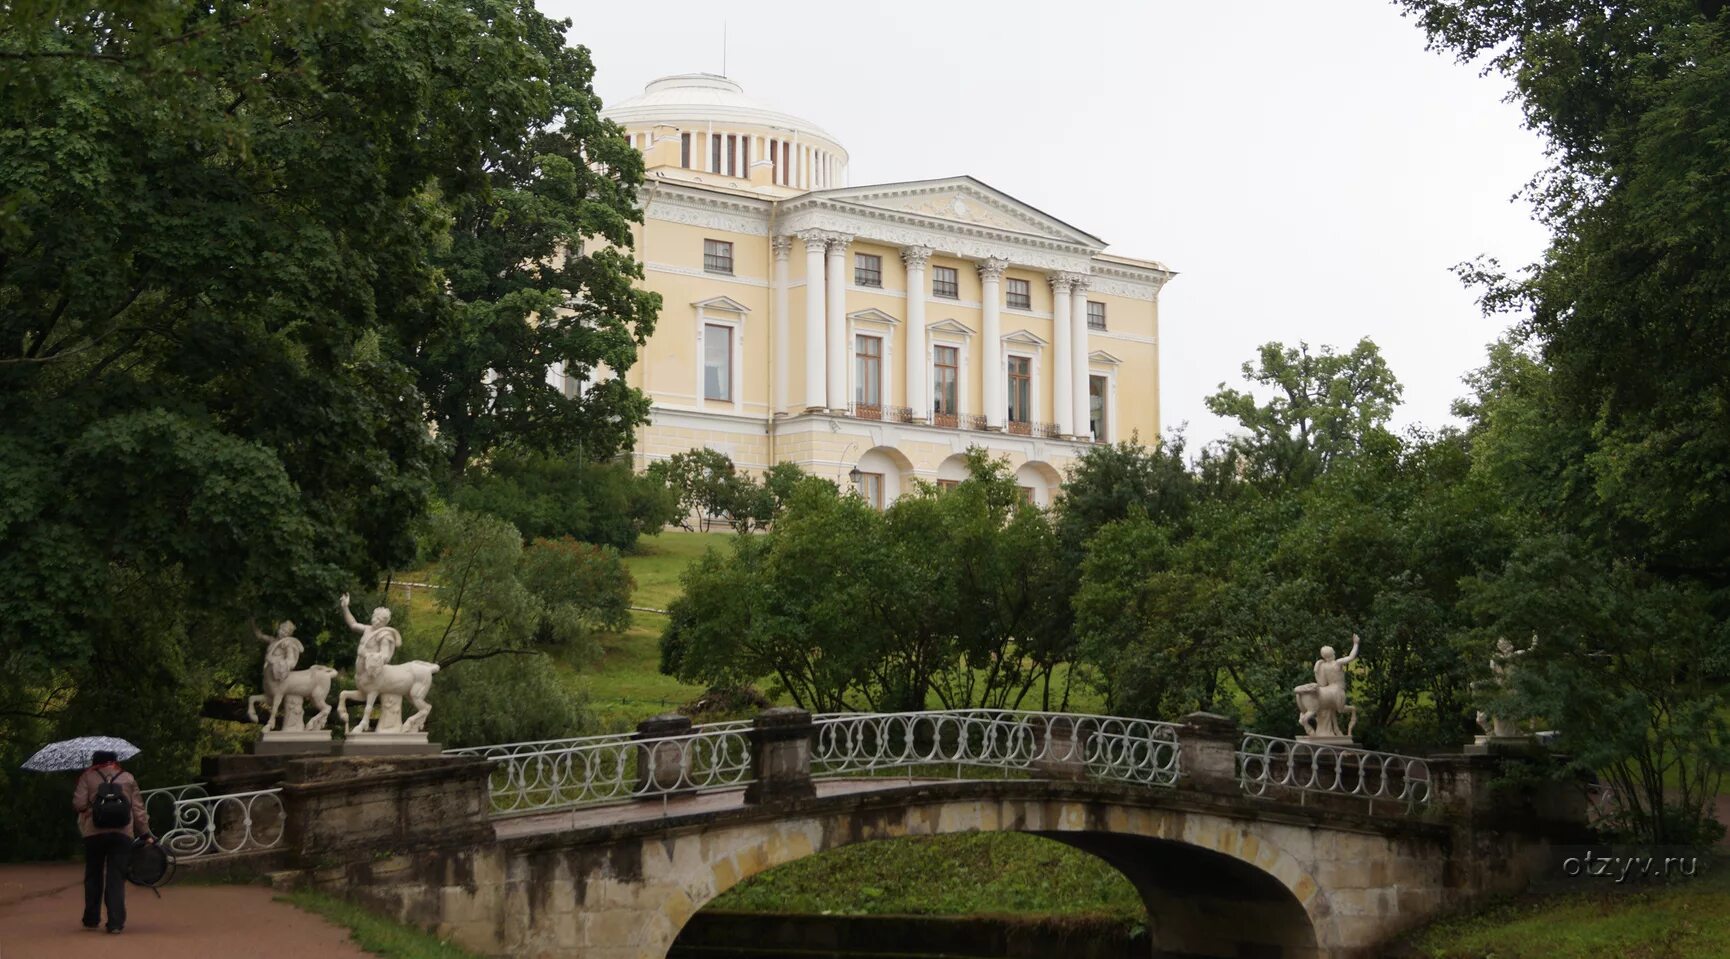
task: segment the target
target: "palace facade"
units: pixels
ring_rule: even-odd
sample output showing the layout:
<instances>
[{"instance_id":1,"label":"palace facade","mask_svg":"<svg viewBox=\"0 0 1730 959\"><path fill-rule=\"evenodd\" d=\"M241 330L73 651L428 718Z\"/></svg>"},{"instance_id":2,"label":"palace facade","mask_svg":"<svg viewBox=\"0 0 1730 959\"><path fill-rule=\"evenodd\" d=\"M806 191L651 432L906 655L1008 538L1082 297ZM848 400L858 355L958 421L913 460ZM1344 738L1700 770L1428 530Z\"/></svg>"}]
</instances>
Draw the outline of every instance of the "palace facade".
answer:
<instances>
[{"instance_id":1,"label":"palace facade","mask_svg":"<svg viewBox=\"0 0 1730 959\"><path fill-rule=\"evenodd\" d=\"M848 185L848 150L821 128L747 98L737 83L716 75L692 74L656 79L643 94L605 110L645 156L644 222L635 236L648 287L664 298L657 328L626 378L654 401L651 423L640 431L635 453L637 467L701 445L726 452L741 469L756 471L789 459L814 474L851 482L880 507L920 480L945 484L965 476L962 453L971 445L1008 458L1022 486L1036 502L1049 503L1068 465L1091 443L1159 435L1158 293L1172 273L1159 263L1107 254L1104 241L968 176L862 186Z\"/></svg>"}]
</instances>

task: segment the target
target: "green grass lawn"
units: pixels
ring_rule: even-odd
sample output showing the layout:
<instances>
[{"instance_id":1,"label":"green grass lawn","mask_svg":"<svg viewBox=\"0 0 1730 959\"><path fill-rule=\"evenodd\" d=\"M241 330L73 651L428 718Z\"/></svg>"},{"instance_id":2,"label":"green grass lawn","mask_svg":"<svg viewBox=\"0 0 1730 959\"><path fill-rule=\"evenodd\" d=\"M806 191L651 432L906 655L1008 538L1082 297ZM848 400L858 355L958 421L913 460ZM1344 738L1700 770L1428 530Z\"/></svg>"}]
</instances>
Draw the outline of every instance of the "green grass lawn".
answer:
<instances>
[{"instance_id":1,"label":"green grass lawn","mask_svg":"<svg viewBox=\"0 0 1730 959\"><path fill-rule=\"evenodd\" d=\"M863 842L774 868L735 886L706 907L720 911L811 914L959 916L1000 915L1022 918L1087 917L1133 925L1145 923L1145 909L1131 882L1104 861L1051 840L1020 833L972 833Z\"/></svg>"},{"instance_id":2,"label":"green grass lawn","mask_svg":"<svg viewBox=\"0 0 1730 959\"><path fill-rule=\"evenodd\" d=\"M1643 891L1623 892L1595 891L1544 897L1526 897L1432 925L1411 939L1419 954L1439 959L1723 959L1730 956L1730 862L1719 860L1703 870L1702 876Z\"/></svg>"},{"instance_id":3,"label":"green grass lawn","mask_svg":"<svg viewBox=\"0 0 1730 959\"><path fill-rule=\"evenodd\" d=\"M361 907L325 894L307 891L298 891L279 898L305 911L313 913L350 930L351 937L362 950L391 959L478 959L474 954L422 931L384 919Z\"/></svg>"}]
</instances>

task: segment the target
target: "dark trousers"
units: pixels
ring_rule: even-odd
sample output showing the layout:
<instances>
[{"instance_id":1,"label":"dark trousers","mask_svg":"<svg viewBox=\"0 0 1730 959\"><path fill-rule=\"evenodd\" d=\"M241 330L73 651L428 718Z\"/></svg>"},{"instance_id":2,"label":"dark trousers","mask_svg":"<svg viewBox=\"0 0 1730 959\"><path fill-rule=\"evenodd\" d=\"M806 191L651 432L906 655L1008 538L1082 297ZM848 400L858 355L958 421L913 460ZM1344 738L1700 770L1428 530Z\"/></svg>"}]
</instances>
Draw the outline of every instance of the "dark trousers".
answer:
<instances>
[{"instance_id":1,"label":"dark trousers","mask_svg":"<svg viewBox=\"0 0 1730 959\"><path fill-rule=\"evenodd\" d=\"M124 874L132 843L131 839L122 833L97 833L85 838L85 905L83 920L84 926L93 927L100 923L102 905L106 904L108 929L118 929L124 927L126 919Z\"/></svg>"}]
</instances>

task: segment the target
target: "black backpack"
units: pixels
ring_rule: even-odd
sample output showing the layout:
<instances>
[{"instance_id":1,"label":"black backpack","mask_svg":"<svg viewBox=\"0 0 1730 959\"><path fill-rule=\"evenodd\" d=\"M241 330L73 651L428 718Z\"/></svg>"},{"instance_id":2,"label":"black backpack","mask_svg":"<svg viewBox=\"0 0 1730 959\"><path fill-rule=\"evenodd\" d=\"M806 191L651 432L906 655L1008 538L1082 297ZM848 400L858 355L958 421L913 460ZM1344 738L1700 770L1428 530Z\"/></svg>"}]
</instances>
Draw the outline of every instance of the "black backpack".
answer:
<instances>
[{"instance_id":1,"label":"black backpack","mask_svg":"<svg viewBox=\"0 0 1730 959\"><path fill-rule=\"evenodd\" d=\"M90 806L93 826L100 829L121 829L129 825L132 819L131 804L122 787L117 781L118 774L112 778L104 776L102 783L97 786Z\"/></svg>"}]
</instances>

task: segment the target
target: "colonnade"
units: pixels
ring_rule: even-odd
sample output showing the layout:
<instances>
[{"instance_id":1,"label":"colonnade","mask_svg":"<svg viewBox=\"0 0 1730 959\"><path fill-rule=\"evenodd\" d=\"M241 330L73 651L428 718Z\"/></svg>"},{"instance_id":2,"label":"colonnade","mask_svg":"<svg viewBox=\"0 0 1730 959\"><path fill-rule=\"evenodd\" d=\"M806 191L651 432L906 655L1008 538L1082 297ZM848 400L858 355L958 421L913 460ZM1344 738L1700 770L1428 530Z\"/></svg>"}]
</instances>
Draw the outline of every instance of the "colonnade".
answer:
<instances>
[{"instance_id":1,"label":"colonnade","mask_svg":"<svg viewBox=\"0 0 1730 959\"><path fill-rule=\"evenodd\" d=\"M853 236L825 230L805 230L795 235L773 237L774 336L773 399L776 410L791 410L796 405L788 394L792 363L789 310L789 261L799 240L805 255L804 330L804 411L846 412L849 408L847 364L850 356L846 300L848 277L847 252ZM1087 275L1061 271L1047 276L1053 292L1053 380L1051 392L1052 420L1060 436L1086 435L1089 425ZM915 422L930 422L933 404L928 394L931 360L926 344L927 267L934 250L924 246L904 246L900 254L906 269L905 314L907 333L904 361L907 404ZM1002 278L1011 261L993 257L975 263L982 283L980 367L983 371L982 395L987 429L1004 429L1008 411L1008 376L1002 341Z\"/></svg>"}]
</instances>

